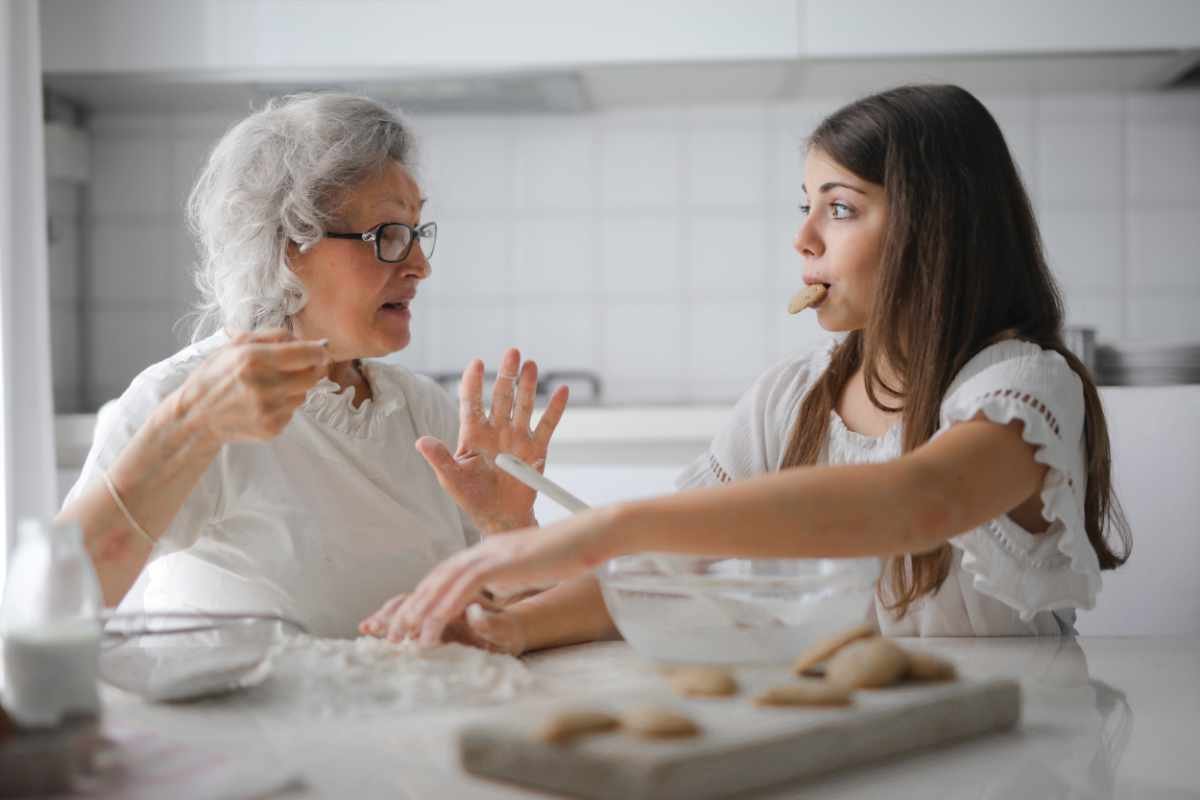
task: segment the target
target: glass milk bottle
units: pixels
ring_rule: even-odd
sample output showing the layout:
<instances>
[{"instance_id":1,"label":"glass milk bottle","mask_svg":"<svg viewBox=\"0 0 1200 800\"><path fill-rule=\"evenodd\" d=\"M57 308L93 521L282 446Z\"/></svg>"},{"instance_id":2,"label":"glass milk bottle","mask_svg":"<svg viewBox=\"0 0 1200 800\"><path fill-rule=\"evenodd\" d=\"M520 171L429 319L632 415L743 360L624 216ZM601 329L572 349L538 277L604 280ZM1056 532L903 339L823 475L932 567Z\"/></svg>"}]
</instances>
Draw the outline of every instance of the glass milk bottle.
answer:
<instances>
[{"instance_id":1,"label":"glass milk bottle","mask_svg":"<svg viewBox=\"0 0 1200 800\"><path fill-rule=\"evenodd\" d=\"M4 641L4 707L18 723L28 727L49 727L74 714L96 714L99 710L97 679L101 624L98 616L102 605L99 584L83 543L81 529L74 523L54 525L27 518L19 524L16 546L11 554L0 617L0 634Z\"/></svg>"}]
</instances>

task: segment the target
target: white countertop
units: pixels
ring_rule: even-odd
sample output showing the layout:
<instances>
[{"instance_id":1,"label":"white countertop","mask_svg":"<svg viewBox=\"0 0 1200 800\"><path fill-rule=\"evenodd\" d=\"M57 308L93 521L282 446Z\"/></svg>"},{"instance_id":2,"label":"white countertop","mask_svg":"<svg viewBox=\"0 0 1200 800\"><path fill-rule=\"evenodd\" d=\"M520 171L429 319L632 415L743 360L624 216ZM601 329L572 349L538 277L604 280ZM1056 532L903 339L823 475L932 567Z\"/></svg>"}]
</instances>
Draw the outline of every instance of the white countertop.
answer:
<instances>
[{"instance_id":1,"label":"white countertop","mask_svg":"<svg viewBox=\"0 0 1200 800\"><path fill-rule=\"evenodd\" d=\"M1100 797L1142 798L1195 797L1200 789L1200 758L1196 757L1195 734L1200 725L1200 638L1023 638L922 640L919 645L953 658L966 678L1007 677L1021 680L1024 701L1017 731L937 750L899 757L763 797L882 798L910 797L969 798ZM175 743L207 748L260 763L282 766L302 777L304 786L280 797L531 798L546 796L466 776L457 763L454 741L459 726L485 712L452 708L368 720L334 719L305 727L244 695L184 705L151 705L115 690L105 689L106 727L154 733ZM540 696L572 697L580 691L643 689L661 679L622 642L606 642L550 651L525 658L541 687Z\"/></svg>"},{"instance_id":2,"label":"white countertop","mask_svg":"<svg viewBox=\"0 0 1200 800\"><path fill-rule=\"evenodd\" d=\"M596 405L571 405L560 423L554 438L554 445L573 446L619 444L708 444L733 409L731 404ZM1200 398L1200 385L1150 387L1102 387L1101 394L1107 407L1119 409L1132 405L1138 410L1156 407L1169 402L1193 404ZM95 423L95 414L64 414L55 416L56 439L60 465L80 465L90 446ZM534 413L534 424L542 413L540 409Z\"/></svg>"},{"instance_id":3,"label":"white countertop","mask_svg":"<svg viewBox=\"0 0 1200 800\"><path fill-rule=\"evenodd\" d=\"M581 406L572 406L561 420L554 438L554 444L567 446L618 443L670 444L677 443L695 443L708 444L733 406L715 405ZM59 465L81 466L91 445L96 414L60 414L55 417L56 445ZM537 422L542 412L540 408L534 413L533 424Z\"/></svg>"}]
</instances>

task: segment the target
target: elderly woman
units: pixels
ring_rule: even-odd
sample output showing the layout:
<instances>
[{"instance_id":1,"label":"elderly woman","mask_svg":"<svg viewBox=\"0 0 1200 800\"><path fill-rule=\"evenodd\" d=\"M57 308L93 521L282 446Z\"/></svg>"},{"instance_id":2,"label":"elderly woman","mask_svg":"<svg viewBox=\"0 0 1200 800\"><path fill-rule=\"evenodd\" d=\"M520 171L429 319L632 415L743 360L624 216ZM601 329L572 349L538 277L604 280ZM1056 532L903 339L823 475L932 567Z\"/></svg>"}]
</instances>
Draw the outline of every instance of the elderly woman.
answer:
<instances>
[{"instance_id":1,"label":"elderly woman","mask_svg":"<svg viewBox=\"0 0 1200 800\"><path fill-rule=\"evenodd\" d=\"M141 373L98 424L92 449L59 517L80 523L108 605L118 603L146 567L146 609L259 610L289 615L322 636L353 636L357 622L397 591L413 586L433 565L486 534L531 524L534 494L494 468L491 457L502 450L539 464L567 400L565 390L556 393L536 430L529 430L537 367L510 349L503 356L489 414L482 407L483 363L475 360L465 370L458 411L437 385L396 365L363 361L406 348L419 285L429 276L437 226L421 218L424 200L413 175L411 132L395 114L366 98L322 93L274 101L230 130L214 151L189 200L190 219L200 245L201 330L217 331ZM441 443L458 441L455 455Z\"/></svg>"}]
</instances>

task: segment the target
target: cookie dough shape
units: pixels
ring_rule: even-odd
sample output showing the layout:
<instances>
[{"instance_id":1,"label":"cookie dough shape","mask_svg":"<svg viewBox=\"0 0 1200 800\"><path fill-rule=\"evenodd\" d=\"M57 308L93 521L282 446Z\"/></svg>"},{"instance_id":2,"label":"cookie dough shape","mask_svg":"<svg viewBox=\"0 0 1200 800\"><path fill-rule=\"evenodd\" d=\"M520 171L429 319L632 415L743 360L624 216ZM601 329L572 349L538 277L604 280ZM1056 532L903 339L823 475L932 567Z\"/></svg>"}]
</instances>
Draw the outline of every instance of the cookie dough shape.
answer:
<instances>
[{"instance_id":1,"label":"cookie dough shape","mask_svg":"<svg viewBox=\"0 0 1200 800\"><path fill-rule=\"evenodd\" d=\"M874 637L869 639L852 642L840 650L829 660L826 670L826 680L851 689L882 688L896 683L905 677L909 669L909 656L901 647L890 640L882 637Z\"/></svg>"},{"instance_id":2,"label":"cookie dough shape","mask_svg":"<svg viewBox=\"0 0 1200 800\"><path fill-rule=\"evenodd\" d=\"M798 682L772 687L754 698L755 705L771 707L788 706L846 706L852 702L852 693L848 688L828 681L809 679L803 679Z\"/></svg>"},{"instance_id":3,"label":"cookie dough shape","mask_svg":"<svg viewBox=\"0 0 1200 800\"><path fill-rule=\"evenodd\" d=\"M655 739L666 738L687 738L699 735L700 729L690 718L672 709L659 706L641 706L628 710L621 715L621 725L623 729L636 736Z\"/></svg>"},{"instance_id":4,"label":"cookie dough shape","mask_svg":"<svg viewBox=\"0 0 1200 800\"><path fill-rule=\"evenodd\" d=\"M799 676L826 661L847 645L855 641L876 636L877 632L871 625L863 624L846 630L828 638L817 641L797 657L793 665L793 673Z\"/></svg>"},{"instance_id":5,"label":"cookie dough shape","mask_svg":"<svg viewBox=\"0 0 1200 800\"><path fill-rule=\"evenodd\" d=\"M909 665L907 677L910 681L925 682L952 681L956 679L957 675L956 669L950 661L926 652L921 651L907 650Z\"/></svg>"},{"instance_id":6,"label":"cookie dough shape","mask_svg":"<svg viewBox=\"0 0 1200 800\"><path fill-rule=\"evenodd\" d=\"M537 731L537 738L549 744L567 744L581 736L611 731L617 729L620 724L618 718L611 714L601 711L577 709L557 713L546 720Z\"/></svg>"},{"instance_id":7,"label":"cookie dough shape","mask_svg":"<svg viewBox=\"0 0 1200 800\"><path fill-rule=\"evenodd\" d=\"M718 697L735 695L738 690L737 682L729 671L716 667L705 667L684 667L673 670L667 676L667 682L675 693L687 697Z\"/></svg>"}]
</instances>

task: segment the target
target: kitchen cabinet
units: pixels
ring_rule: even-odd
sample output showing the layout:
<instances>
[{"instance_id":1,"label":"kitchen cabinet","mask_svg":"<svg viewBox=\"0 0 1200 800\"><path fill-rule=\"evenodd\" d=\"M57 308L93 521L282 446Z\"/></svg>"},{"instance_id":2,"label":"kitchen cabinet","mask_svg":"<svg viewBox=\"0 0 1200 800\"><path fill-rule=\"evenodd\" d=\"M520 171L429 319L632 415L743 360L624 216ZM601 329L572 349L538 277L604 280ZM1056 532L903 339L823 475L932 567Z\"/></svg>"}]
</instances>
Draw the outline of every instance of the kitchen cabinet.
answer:
<instances>
[{"instance_id":1,"label":"kitchen cabinet","mask_svg":"<svg viewBox=\"0 0 1200 800\"><path fill-rule=\"evenodd\" d=\"M199 0L169 4L156 0L42 0L42 62L48 75L115 75L150 78L173 76L222 82L287 80L313 82L400 76L409 78L502 71L538 71L641 64L760 64L891 57L922 58L1168 53L1200 48L1200 4L1184 0L1122 2L1010 0L967 3L944 0L898 3L887 0L865 0L850 6L810 0L742 0L736 3L662 0L617 6L607 3L516 0L501 4L468 0L341 0Z\"/></svg>"},{"instance_id":2,"label":"kitchen cabinet","mask_svg":"<svg viewBox=\"0 0 1200 800\"><path fill-rule=\"evenodd\" d=\"M196 0L186 3L164 3L159 0L42 0L43 62L46 73L204 74L216 80L265 79L327 80L350 71L356 76L403 69L408 75L469 70L552 68L583 64L792 58L798 54L799 32L796 0L742 0L737 3L667 0L623 5L595 2L560 3L553 0L511 0L505 4L459 0L389 2L366 0Z\"/></svg>"},{"instance_id":3,"label":"kitchen cabinet","mask_svg":"<svg viewBox=\"0 0 1200 800\"><path fill-rule=\"evenodd\" d=\"M864 0L848 6L815 0L801 0L801 55L811 58L849 58L902 56L931 57L1068 54L1123 53L1197 48L1200 44L1200 4L1187 0L1154 0L1136 3L1087 0L1011 0L964 3L953 0L926 0L902 4L887 0Z\"/></svg>"}]
</instances>

